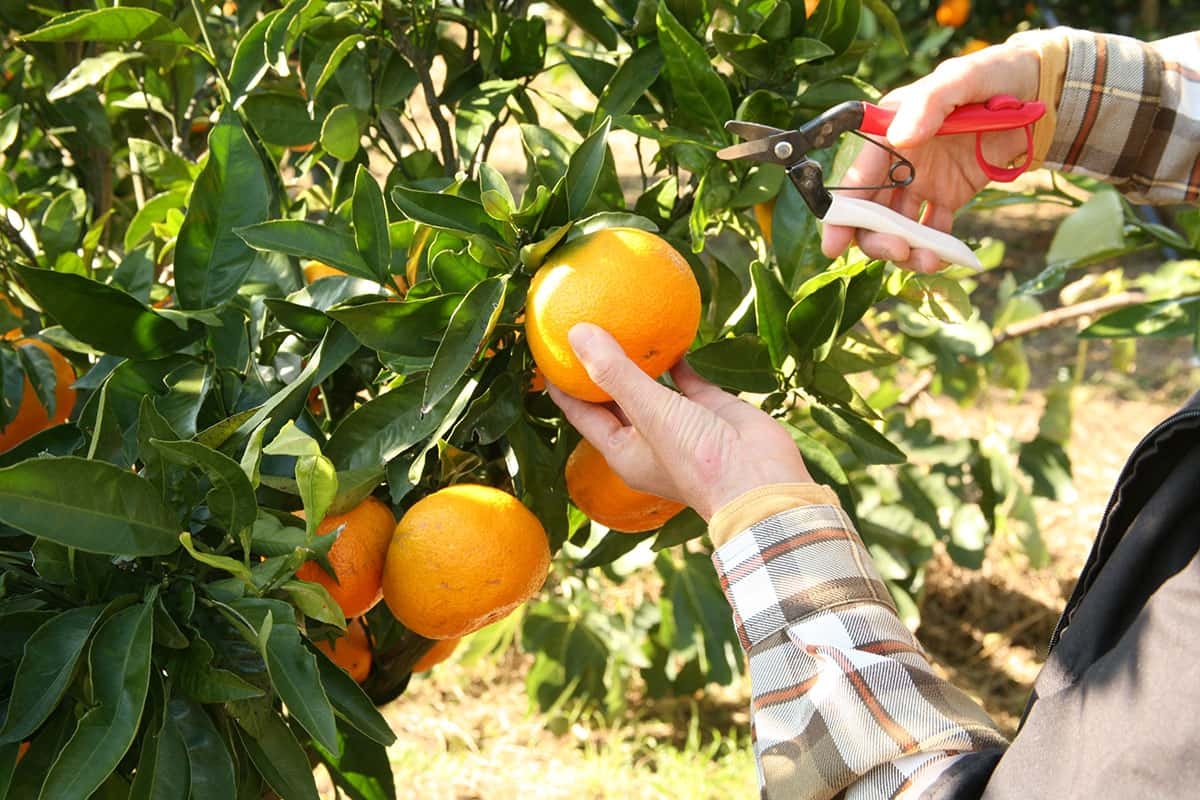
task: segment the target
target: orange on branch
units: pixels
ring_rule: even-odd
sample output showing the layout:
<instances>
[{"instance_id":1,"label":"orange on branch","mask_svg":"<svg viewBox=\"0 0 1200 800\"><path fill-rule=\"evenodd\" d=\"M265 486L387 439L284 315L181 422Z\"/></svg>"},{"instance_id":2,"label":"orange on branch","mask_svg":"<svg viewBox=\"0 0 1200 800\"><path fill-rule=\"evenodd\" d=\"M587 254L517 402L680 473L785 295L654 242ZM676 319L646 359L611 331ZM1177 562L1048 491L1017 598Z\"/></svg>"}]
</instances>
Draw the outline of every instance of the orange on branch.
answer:
<instances>
[{"instance_id":1,"label":"orange on branch","mask_svg":"<svg viewBox=\"0 0 1200 800\"><path fill-rule=\"evenodd\" d=\"M349 674L356 682L361 683L368 677L372 664L372 653L368 635L360 619L356 618L349 621L345 635L333 640L324 640L316 642L316 646L336 664Z\"/></svg>"},{"instance_id":2,"label":"orange on branch","mask_svg":"<svg viewBox=\"0 0 1200 800\"><path fill-rule=\"evenodd\" d=\"M514 496L495 487L473 484L455 484L428 495L410 507L398 523L387 556L383 581L384 600L395 617L409 629L426 638L445 639L460 637L501 619L540 590L549 570L550 552L546 533L538 518Z\"/></svg>"},{"instance_id":3,"label":"orange on branch","mask_svg":"<svg viewBox=\"0 0 1200 800\"><path fill-rule=\"evenodd\" d=\"M944 27L958 28L965 24L971 13L971 0L941 0L935 13L935 17L938 24Z\"/></svg>"},{"instance_id":4,"label":"orange on branch","mask_svg":"<svg viewBox=\"0 0 1200 800\"><path fill-rule=\"evenodd\" d=\"M773 222L773 214L777 199L773 196L770 200L763 202L757 203L753 206L753 210L756 221L759 226L767 245L772 246Z\"/></svg>"},{"instance_id":5,"label":"orange on branch","mask_svg":"<svg viewBox=\"0 0 1200 800\"><path fill-rule=\"evenodd\" d=\"M66 422L69 418L76 400L76 391L72 386L76 379L75 371L69 361L54 347L46 342L31 338L17 338L13 345L17 347L32 345L44 352L51 360L55 371L54 404L53 415L49 414L41 402L29 378L25 377L20 404L14 418L0 433L0 452L6 451L32 436L50 427ZM19 336L19 332L9 332ZM4 338L13 338L8 334Z\"/></svg>"},{"instance_id":6,"label":"orange on branch","mask_svg":"<svg viewBox=\"0 0 1200 800\"><path fill-rule=\"evenodd\" d=\"M336 579L315 561L306 561L295 572L297 578L318 583L326 588L348 618L360 616L374 606L381 598L384 563L395 526L395 518L390 508L378 498L369 497L344 514L326 516L317 529L318 535L326 535L344 526L328 553L328 560L336 574ZM296 514L303 518L303 510Z\"/></svg>"},{"instance_id":7,"label":"orange on branch","mask_svg":"<svg viewBox=\"0 0 1200 800\"><path fill-rule=\"evenodd\" d=\"M686 259L661 237L647 231L630 228L608 228L584 235L553 250L533 277L527 297L525 329L530 350L545 379L576 398L600 403L612 399L590 379L572 349L566 335L575 324L588 321L604 328L622 345L625 352L646 373L657 378L685 355L697 333L701 313L700 288Z\"/></svg>"},{"instance_id":8,"label":"orange on branch","mask_svg":"<svg viewBox=\"0 0 1200 800\"><path fill-rule=\"evenodd\" d=\"M461 641L461 637L439 640L416 662L411 672L424 672L441 663L451 656Z\"/></svg>"},{"instance_id":9,"label":"orange on branch","mask_svg":"<svg viewBox=\"0 0 1200 800\"><path fill-rule=\"evenodd\" d=\"M959 53L961 55L965 55L985 49L992 44L984 39L972 38L965 43Z\"/></svg>"},{"instance_id":10,"label":"orange on branch","mask_svg":"<svg viewBox=\"0 0 1200 800\"><path fill-rule=\"evenodd\" d=\"M568 493L573 503L592 520L618 532L639 533L657 529L685 508L684 504L637 490L629 486L611 467L599 451L586 439L580 441L568 458L565 468L565 476Z\"/></svg>"},{"instance_id":11,"label":"orange on branch","mask_svg":"<svg viewBox=\"0 0 1200 800\"><path fill-rule=\"evenodd\" d=\"M310 284L322 278L338 276L339 278L348 274L342 270L324 263L316 261L311 261L304 265L303 270L306 282Z\"/></svg>"}]
</instances>

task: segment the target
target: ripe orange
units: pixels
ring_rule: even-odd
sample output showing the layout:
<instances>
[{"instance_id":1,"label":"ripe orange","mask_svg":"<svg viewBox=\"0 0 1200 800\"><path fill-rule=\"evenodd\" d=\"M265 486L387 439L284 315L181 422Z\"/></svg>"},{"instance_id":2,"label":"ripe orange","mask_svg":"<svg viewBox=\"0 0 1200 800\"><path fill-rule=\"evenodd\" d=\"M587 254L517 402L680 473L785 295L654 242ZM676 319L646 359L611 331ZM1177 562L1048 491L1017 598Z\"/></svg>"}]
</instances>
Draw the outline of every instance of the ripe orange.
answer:
<instances>
[{"instance_id":1,"label":"ripe orange","mask_svg":"<svg viewBox=\"0 0 1200 800\"><path fill-rule=\"evenodd\" d=\"M19 763L26 753L30 746L30 741L24 741L19 745L16 763Z\"/></svg>"},{"instance_id":2,"label":"ripe orange","mask_svg":"<svg viewBox=\"0 0 1200 800\"><path fill-rule=\"evenodd\" d=\"M318 534L325 535L344 525L343 529L329 551L328 560L336 573L337 579L330 575L315 561L307 561L295 572L296 578L322 584L338 604L347 618L360 616L374 606L381 597L384 563L395 526L395 518L389 507L377 498L369 497L344 514L327 516L317 528ZM296 514L303 517L302 511Z\"/></svg>"},{"instance_id":3,"label":"ripe orange","mask_svg":"<svg viewBox=\"0 0 1200 800\"><path fill-rule=\"evenodd\" d=\"M311 261L304 265L303 270L306 282L310 284L321 278L347 275L344 271L329 265L316 261Z\"/></svg>"},{"instance_id":4,"label":"ripe orange","mask_svg":"<svg viewBox=\"0 0 1200 800\"><path fill-rule=\"evenodd\" d=\"M387 555L383 579L384 600L395 617L412 631L430 639L458 638L499 620L539 591L545 580L551 558L546 532L536 516L512 495L494 487L472 484L456 484L437 491L416 502L399 521Z\"/></svg>"},{"instance_id":5,"label":"ripe orange","mask_svg":"<svg viewBox=\"0 0 1200 800\"><path fill-rule=\"evenodd\" d=\"M454 652L462 638L460 637L438 640L417 662L412 669L413 673L427 671L444 661Z\"/></svg>"},{"instance_id":6,"label":"ripe orange","mask_svg":"<svg viewBox=\"0 0 1200 800\"><path fill-rule=\"evenodd\" d=\"M598 403L612 399L589 378L570 346L567 333L575 324L586 321L599 325L613 335L627 353L646 373L656 378L676 363L690 347L699 325L701 307L699 287L687 260L662 238L650 232L631 228L607 228L583 236L554 249L532 279L527 297L525 330L532 356L547 380L574 397Z\"/></svg>"},{"instance_id":7,"label":"ripe orange","mask_svg":"<svg viewBox=\"0 0 1200 800\"><path fill-rule=\"evenodd\" d=\"M324 640L316 642L316 646L336 664L348 673L356 682L361 683L369 676L372 663L372 653L367 633L360 619L355 618L349 621L345 635L335 640Z\"/></svg>"},{"instance_id":8,"label":"ripe orange","mask_svg":"<svg viewBox=\"0 0 1200 800\"><path fill-rule=\"evenodd\" d=\"M568 493L573 503L591 519L613 530L632 533L655 530L686 507L681 503L637 490L631 487L612 469L599 451L586 439L580 441L568 458L564 469Z\"/></svg>"},{"instance_id":9,"label":"ripe orange","mask_svg":"<svg viewBox=\"0 0 1200 800\"><path fill-rule=\"evenodd\" d=\"M960 55L965 55L985 49L992 44L984 39L972 38L967 41L959 52Z\"/></svg>"},{"instance_id":10,"label":"ripe orange","mask_svg":"<svg viewBox=\"0 0 1200 800\"><path fill-rule=\"evenodd\" d=\"M958 28L965 24L970 15L971 9L971 0L941 0L935 14L935 18L939 25L946 27Z\"/></svg>"},{"instance_id":11,"label":"ripe orange","mask_svg":"<svg viewBox=\"0 0 1200 800\"><path fill-rule=\"evenodd\" d=\"M772 245L773 221L773 214L777 198L773 197L765 202L757 203L753 206L753 210L756 221L759 226L768 247Z\"/></svg>"},{"instance_id":12,"label":"ripe orange","mask_svg":"<svg viewBox=\"0 0 1200 800\"><path fill-rule=\"evenodd\" d=\"M29 379L25 378L23 392L16 416L0 433L0 452L6 451L42 430L67 421L75 404L76 392L72 385L76 379L75 371L68 360L53 346L41 340L29 338L20 338L15 341L14 346L35 346L48 355L55 369L55 406L53 416L49 415L39 399Z\"/></svg>"}]
</instances>

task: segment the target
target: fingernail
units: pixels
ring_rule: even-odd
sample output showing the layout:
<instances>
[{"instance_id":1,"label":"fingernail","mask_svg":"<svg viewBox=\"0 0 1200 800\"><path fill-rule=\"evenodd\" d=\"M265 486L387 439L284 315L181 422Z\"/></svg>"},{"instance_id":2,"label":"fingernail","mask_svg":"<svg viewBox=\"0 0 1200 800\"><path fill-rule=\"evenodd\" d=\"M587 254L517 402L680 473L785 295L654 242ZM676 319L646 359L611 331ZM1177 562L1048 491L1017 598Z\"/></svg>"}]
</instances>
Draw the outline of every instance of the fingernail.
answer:
<instances>
[{"instance_id":1,"label":"fingernail","mask_svg":"<svg viewBox=\"0 0 1200 800\"><path fill-rule=\"evenodd\" d=\"M586 323L578 323L571 328L568 332L568 339L577 356L582 360L586 359L590 355L595 338L595 334L590 324Z\"/></svg>"}]
</instances>

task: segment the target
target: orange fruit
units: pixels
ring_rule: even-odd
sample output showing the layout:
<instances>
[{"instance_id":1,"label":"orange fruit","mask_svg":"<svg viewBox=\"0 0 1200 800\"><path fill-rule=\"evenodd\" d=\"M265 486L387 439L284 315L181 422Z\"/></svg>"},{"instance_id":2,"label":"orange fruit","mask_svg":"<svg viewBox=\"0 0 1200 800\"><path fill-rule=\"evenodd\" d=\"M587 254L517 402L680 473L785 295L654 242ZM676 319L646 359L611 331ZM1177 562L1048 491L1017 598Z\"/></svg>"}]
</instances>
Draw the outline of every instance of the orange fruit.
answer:
<instances>
[{"instance_id":1,"label":"orange fruit","mask_svg":"<svg viewBox=\"0 0 1200 800\"><path fill-rule=\"evenodd\" d=\"M28 377L24 381L24 388L16 415L0 433L0 452L6 451L39 432L53 426L67 421L75 404L76 392L72 385L76 379L75 371L68 360L53 346L41 340L30 338L19 338L13 344L18 347L31 345L39 348L50 358L55 370L55 406L53 416L49 415L39 399Z\"/></svg>"},{"instance_id":2,"label":"orange fruit","mask_svg":"<svg viewBox=\"0 0 1200 800\"><path fill-rule=\"evenodd\" d=\"M600 403L612 399L589 378L570 345L566 334L578 322L592 322L611 333L631 359L648 374L658 378L687 352L697 332L701 311L700 289L686 259L661 237L647 231L630 228L606 228L580 237L554 249L532 279L527 297L525 329L530 350L545 379L576 398Z\"/></svg>"},{"instance_id":3,"label":"orange fruit","mask_svg":"<svg viewBox=\"0 0 1200 800\"><path fill-rule=\"evenodd\" d=\"M343 525L341 533L328 552L328 559L336 574L336 580L315 561L306 561L296 570L295 577L322 584L338 604L347 618L358 617L374 606L381 597L384 563L395 526L395 517L387 505L375 497L369 497L344 514L326 516L317 529L318 535L327 535ZM303 511L297 512L303 519Z\"/></svg>"},{"instance_id":4,"label":"orange fruit","mask_svg":"<svg viewBox=\"0 0 1200 800\"><path fill-rule=\"evenodd\" d=\"M310 152L315 145L315 141L302 144L293 145L288 148L292 153L303 154Z\"/></svg>"},{"instance_id":5,"label":"orange fruit","mask_svg":"<svg viewBox=\"0 0 1200 800\"><path fill-rule=\"evenodd\" d=\"M637 490L629 486L609 465L602 454L585 438L576 447L569 456L565 466L565 476L568 493L573 503L591 519L613 530L630 533L637 533L655 530L685 508L684 504Z\"/></svg>"},{"instance_id":6,"label":"orange fruit","mask_svg":"<svg viewBox=\"0 0 1200 800\"><path fill-rule=\"evenodd\" d=\"M372 653L367 633L360 619L355 618L349 621L345 635L333 640L323 640L315 643L318 649L325 653L331 660L345 671L358 683L364 682L370 673L372 662Z\"/></svg>"},{"instance_id":7,"label":"orange fruit","mask_svg":"<svg viewBox=\"0 0 1200 800\"><path fill-rule=\"evenodd\" d=\"M970 15L971 9L971 0L941 0L935 14L935 18L939 25L946 27L958 28L965 24Z\"/></svg>"},{"instance_id":8,"label":"orange fruit","mask_svg":"<svg viewBox=\"0 0 1200 800\"><path fill-rule=\"evenodd\" d=\"M412 669L413 673L427 671L446 660L455 651L462 637L438 640L417 662Z\"/></svg>"},{"instance_id":9,"label":"orange fruit","mask_svg":"<svg viewBox=\"0 0 1200 800\"><path fill-rule=\"evenodd\" d=\"M19 763L26 753L30 746L30 741L23 741L19 746L18 752L17 754L16 763Z\"/></svg>"},{"instance_id":10,"label":"orange fruit","mask_svg":"<svg viewBox=\"0 0 1200 800\"><path fill-rule=\"evenodd\" d=\"M761 203L756 203L753 207L753 211L756 221L759 226L768 247L772 245L773 221L773 214L777 198L773 197L769 200Z\"/></svg>"},{"instance_id":11,"label":"orange fruit","mask_svg":"<svg viewBox=\"0 0 1200 800\"><path fill-rule=\"evenodd\" d=\"M815 12L819 4L819 0L805 0L805 13L806 19L811 17Z\"/></svg>"},{"instance_id":12,"label":"orange fruit","mask_svg":"<svg viewBox=\"0 0 1200 800\"><path fill-rule=\"evenodd\" d=\"M309 261L303 268L303 272L307 283L312 283L321 278L337 276L347 276L344 271L329 265L316 261Z\"/></svg>"},{"instance_id":13,"label":"orange fruit","mask_svg":"<svg viewBox=\"0 0 1200 800\"><path fill-rule=\"evenodd\" d=\"M959 52L960 55L965 55L985 49L992 44L988 41L976 38L972 38L967 41Z\"/></svg>"},{"instance_id":14,"label":"orange fruit","mask_svg":"<svg viewBox=\"0 0 1200 800\"><path fill-rule=\"evenodd\" d=\"M514 496L495 487L473 484L456 484L427 495L409 508L396 526L385 564L383 580L384 600L395 617L411 631L430 639L449 639L463 636L500 619L538 592L544 583L550 563L550 552L546 533L538 518Z\"/></svg>"}]
</instances>

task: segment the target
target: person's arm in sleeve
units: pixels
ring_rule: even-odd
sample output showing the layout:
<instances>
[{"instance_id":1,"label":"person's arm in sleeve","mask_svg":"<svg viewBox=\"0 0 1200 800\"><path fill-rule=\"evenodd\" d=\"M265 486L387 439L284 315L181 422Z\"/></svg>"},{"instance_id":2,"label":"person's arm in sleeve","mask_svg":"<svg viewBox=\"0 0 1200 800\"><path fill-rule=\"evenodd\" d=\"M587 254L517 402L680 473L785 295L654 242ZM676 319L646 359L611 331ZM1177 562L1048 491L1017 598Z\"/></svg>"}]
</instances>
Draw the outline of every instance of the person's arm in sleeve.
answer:
<instances>
[{"instance_id":1,"label":"person's arm in sleeve","mask_svg":"<svg viewBox=\"0 0 1200 800\"><path fill-rule=\"evenodd\" d=\"M747 653L752 686L752 724L765 798L828 798L845 790L845 798L915 797L962 754L1005 747L1006 742L983 710L969 697L935 673L914 636L900 620L887 589L832 490L813 484L767 486L748 492L719 510L710 521L710 536L717 547L713 560L731 605L739 638Z\"/></svg>"},{"instance_id":2,"label":"person's arm in sleeve","mask_svg":"<svg viewBox=\"0 0 1200 800\"><path fill-rule=\"evenodd\" d=\"M717 547L714 559L748 658L753 695L752 724L764 796L772 799L912 797L964 753L1003 748L1005 741L978 705L934 672L916 640L899 619L885 586L832 491L813 482L788 432L765 412L699 378L682 362L671 371L678 393L648 378L601 328L579 324L571 333L572 344L591 377L614 398L621 411L575 399L550 386L552 396L570 421L633 488L685 502L710 522L710 534Z\"/></svg>"}]
</instances>

